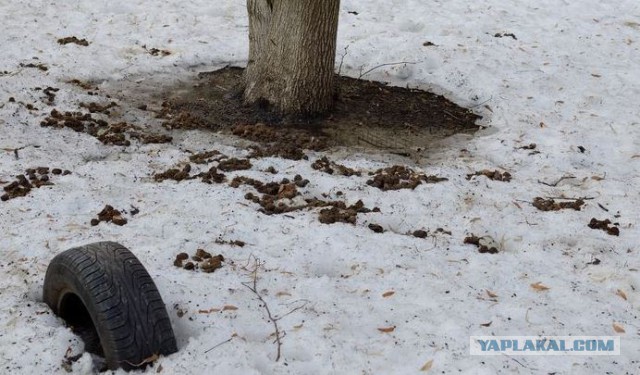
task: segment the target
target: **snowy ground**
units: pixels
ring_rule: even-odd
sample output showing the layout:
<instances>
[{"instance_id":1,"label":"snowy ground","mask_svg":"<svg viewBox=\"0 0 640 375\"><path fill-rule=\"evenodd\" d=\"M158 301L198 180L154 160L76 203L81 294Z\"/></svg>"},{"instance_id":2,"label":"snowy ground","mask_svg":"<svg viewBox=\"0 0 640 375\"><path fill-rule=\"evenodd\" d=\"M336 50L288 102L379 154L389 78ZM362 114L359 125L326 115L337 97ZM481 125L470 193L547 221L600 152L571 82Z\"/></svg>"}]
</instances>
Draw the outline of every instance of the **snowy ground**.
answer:
<instances>
[{"instance_id":1,"label":"snowy ground","mask_svg":"<svg viewBox=\"0 0 640 375\"><path fill-rule=\"evenodd\" d=\"M348 46L342 71L353 76L376 65L405 60L416 64L378 68L366 78L430 88L476 110L488 128L471 137L458 135L423 153L418 162L396 156L342 151L332 156L348 166L366 171L399 163L450 179L446 182L405 190L383 192L365 184L367 177L330 176L311 169L309 162L273 158L254 160L252 171L235 173L271 181L300 174L312 182L304 189L307 196L343 191L349 204L361 198L368 207L379 206L383 213L360 215L357 225L318 223L316 210L266 217L242 197L248 190L194 181L154 183L150 176L188 158L187 150L217 149L230 156L248 153L231 138L193 131L177 133L169 145L106 146L86 134L40 127L39 122L50 110L35 87L59 87L54 107L74 111L80 102L98 99L65 81L75 79L99 81L101 90L126 97L133 81L150 86L229 63L242 64L247 53L245 1L187 1L114 0L110 1L1 1L0 114L0 180L7 183L32 166L61 167L74 173L52 179L55 185L34 190L29 196L0 203L0 269L0 372L22 374L61 373L66 350L80 354L83 345L42 302L41 290L47 265L54 255L73 246L101 240L114 240L132 249L154 277L169 311L180 350L146 371L174 374L340 374L477 373L640 374L639 211L640 159L640 6L637 1L461 1L342 1L338 53ZM543 335L620 335L620 357L470 357L469 335ZM265 262L257 286L275 314L283 316L279 323L284 332L281 361L275 362L272 328L254 295L241 284L250 278L242 267L254 256ZM226 256L229 264L212 274L185 271L171 265L177 252L193 253L198 247ZM581 211L540 212L529 203L536 197L591 197ZM132 204L141 210L123 227L103 223L92 228L88 223L107 203L127 210ZM470 234L494 238L500 253L482 254L462 240ZM514 175L510 184L466 175L485 168L504 170ZM620 237L586 227L592 217L619 222ZM132 103L120 102L121 116L139 122L152 121ZM420 239L405 235L409 230L440 228L453 232ZM72 366L72 373L92 373L91 358L87 354ZM73 35L91 41L88 47L58 44L56 39ZM171 50L167 57L151 56L142 46ZM217 239L246 241L244 248L214 243ZM367 228L369 221L382 225L387 231L378 235ZM47 71L19 66L30 63L47 65ZM535 142L538 155L518 148ZM273 165L279 175L260 172ZM538 282L550 289L542 291L531 286ZM25 103L34 103L38 110L26 110ZM20 150L17 160L12 149L32 145Z\"/></svg>"}]
</instances>

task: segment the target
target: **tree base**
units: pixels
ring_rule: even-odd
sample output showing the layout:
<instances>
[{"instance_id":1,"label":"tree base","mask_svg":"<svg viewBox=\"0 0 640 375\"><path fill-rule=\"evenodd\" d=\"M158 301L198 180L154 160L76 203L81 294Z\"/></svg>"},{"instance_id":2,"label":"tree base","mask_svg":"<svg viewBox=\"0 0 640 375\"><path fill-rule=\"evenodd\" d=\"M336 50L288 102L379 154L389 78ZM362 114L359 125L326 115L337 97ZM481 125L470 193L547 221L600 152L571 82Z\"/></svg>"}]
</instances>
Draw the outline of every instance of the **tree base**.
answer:
<instances>
[{"instance_id":1,"label":"tree base","mask_svg":"<svg viewBox=\"0 0 640 375\"><path fill-rule=\"evenodd\" d=\"M340 76L336 76L336 85L339 94L336 99L334 109L323 116L284 116L280 113L271 111L268 105L245 105L238 93L244 82L244 68L227 67L216 71L199 74L198 82L188 82L167 92L168 100L164 111L168 119L167 126L174 128L205 128L230 132L234 126L261 123L274 127L275 140L288 132L303 132L309 136L325 138L327 146L363 147L405 153L418 148L424 149L445 137L458 133L472 133L480 128L475 122L481 117L441 96L420 90L389 86L383 83ZM171 97L172 92L181 95ZM260 142L260 136L253 139Z\"/></svg>"}]
</instances>

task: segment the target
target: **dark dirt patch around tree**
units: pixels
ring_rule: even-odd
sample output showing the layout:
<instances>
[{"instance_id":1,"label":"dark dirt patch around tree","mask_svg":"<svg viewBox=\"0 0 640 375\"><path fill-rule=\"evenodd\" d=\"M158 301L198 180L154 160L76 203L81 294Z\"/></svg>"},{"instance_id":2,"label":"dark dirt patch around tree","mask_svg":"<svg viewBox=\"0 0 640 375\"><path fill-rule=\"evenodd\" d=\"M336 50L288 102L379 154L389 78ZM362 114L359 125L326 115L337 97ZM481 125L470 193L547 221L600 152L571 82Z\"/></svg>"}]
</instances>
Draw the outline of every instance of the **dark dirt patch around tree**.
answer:
<instances>
[{"instance_id":1,"label":"dark dirt patch around tree","mask_svg":"<svg viewBox=\"0 0 640 375\"><path fill-rule=\"evenodd\" d=\"M264 149L256 150L256 156L282 156L294 159L303 157L295 150L304 149L320 150L334 146L363 146L368 148L383 149L402 154L426 147L431 142L460 132L471 133L479 128L475 123L480 117L468 109L461 107L441 96L420 90L389 86L384 83L362 80L341 76L337 77L336 105L328 116L315 118L284 118L269 112L268 108L242 105L243 68L226 67L220 70L198 74L196 82L171 88L167 92L159 117L166 120L165 127L185 129L203 128L232 132L236 135L266 145ZM254 124L261 124L253 130Z\"/></svg>"}]
</instances>

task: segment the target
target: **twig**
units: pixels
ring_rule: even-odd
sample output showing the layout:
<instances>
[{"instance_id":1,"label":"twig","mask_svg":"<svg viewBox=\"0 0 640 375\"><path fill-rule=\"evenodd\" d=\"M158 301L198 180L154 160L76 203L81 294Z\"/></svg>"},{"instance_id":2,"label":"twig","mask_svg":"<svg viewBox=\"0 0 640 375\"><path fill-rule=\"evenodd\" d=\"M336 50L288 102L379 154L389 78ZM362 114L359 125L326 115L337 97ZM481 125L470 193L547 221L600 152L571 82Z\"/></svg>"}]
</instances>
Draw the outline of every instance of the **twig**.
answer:
<instances>
[{"instance_id":1,"label":"twig","mask_svg":"<svg viewBox=\"0 0 640 375\"><path fill-rule=\"evenodd\" d=\"M572 197L547 197L547 199L566 200L576 200L574 201L581 200L592 200L596 198L594 197L580 197L576 198Z\"/></svg>"},{"instance_id":2,"label":"twig","mask_svg":"<svg viewBox=\"0 0 640 375\"><path fill-rule=\"evenodd\" d=\"M521 366L525 368L530 369L530 368L522 363L516 359L506 354L502 354L504 355L508 358L515 362Z\"/></svg>"},{"instance_id":3,"label":"twig","mask_svg":"<svg viewBox=\"0 0 640 375\"><path fill-rule=\"evenodd\" d=\"M257 287L258 275L258 270L265 264L252 255L249 258L247 264L252 257L254 260L254 266L252 270L247 269L252 279L252 281L240 283L250 290L257 298L259 300L267 315L268 321L273 322L275 339L274 342L277 346L276 359L276 363L281 357L282 338L284 337L284 332L281 333L278 321L294 312L303 308L307 304L307 300L301 305L294 308L283 315L274 317L268 304L260 294Z\"/></svg>"},{"instance_id":4,"label":"twig","mask_svg":"<svg viewBox=\"0 0 640 375\"><path fill-rule=\"evenodd\" d=\"M602 209L607 212L609 212L609 209L605 208L602 204L598 203L598 206Z\"/></svg>"},{"instance_id":5,"label":"twig","mask_svg":"<svg viewBox=\"0 0 640 375\"><path fill-rule=\"evenodd\" d=\"M574 179L577 177L568 175L569 176L563 176L553 183L549 183L539 180L538 179L538 183L553 187L555 187L562 181L566 179Z\"/></svg>"},{"instance_id":6,"label":"twig","mask_svg":"<svg viewBox=\"0 0 640 375\"><path fill-rule=\"evenodd\" d=\"M451 113L445 110L443 110L444 113L455 119L459 121L463 121Z\"/></svg>"},{"instance_id":7,"label":"twig","mask_svg":"<svg viewBox=\"0 0 640 375\"><path fill-rule=\"evenodd\" d=\"M18 151L26 148L29 147L39 148L41 146L33 144L29 144L21 147L15 148L4 148L1 150L7 151L11 151L13 152L16 159L17 160L19 160L19 155Z\"/></svg>"},{"instance_id":8,"label":"twig","mask_svg":"<svg viewBox=\"0 0 640 375\"><path fill-rule=\"evenodd\" d=\"M337 74L340 75L343 64L344 59L347 54L347 51L349 47L349 45L348 45L344 48L344 52L341 56L338 72Z\"/></svg>"},{"instance_id":9,"label":"twig","mask_svg":"<svg viewBox=\"0 0 640 375\"><path fill-rule=\"evenodd\" d=\"M301 305L294 308L288 312L283 315L279 315L274 319L279 320L303 308L307 305L308 301L306 300L295 301L297 302L303 302Z\"/></svg>"},{"instance_id":10,"label":"twig","mask_svg":"<svg viewBox=\"0 0 640 375\"><path fill-rule=\"evenodd\" d=\"M492 100L493 98L493 96L490 97L490 98L482 102L477 104L470 107L468 108L475 108L480 106Z\"/></svg>"},{"instance_id":11,"label":"twig","mask_svg":"<svg viewBox=\"0 0 640 375\"><path fill-rule=\"evenodd\" d=\"M416 64L416 62L411 62L401 61L403 62L388 63L382 64L375 66L372 68L359 75L358 79L360 79L367 74L375 70L385 66L399 65L404 64Z\"/></svg>"},{"instance_id":12,"label":"twig","mask_svg":"<svg viewBox=\"0 0 640 375\"><path fill-rule=\"evenodd\" d=\"M231 341L233 341L232 340L234 336L233 336L228 339L217 344L211 348L205 351L204 353L206 354L220 346Z\"/></svg>"}]
</instances>

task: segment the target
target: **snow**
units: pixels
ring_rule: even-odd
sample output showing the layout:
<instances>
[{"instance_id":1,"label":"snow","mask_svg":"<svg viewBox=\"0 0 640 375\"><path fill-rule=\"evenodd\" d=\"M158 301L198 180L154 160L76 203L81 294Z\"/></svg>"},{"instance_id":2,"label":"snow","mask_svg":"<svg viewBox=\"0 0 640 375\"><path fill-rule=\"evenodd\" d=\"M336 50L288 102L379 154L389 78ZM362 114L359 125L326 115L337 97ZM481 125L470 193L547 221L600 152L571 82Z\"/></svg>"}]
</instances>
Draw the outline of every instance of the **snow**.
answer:
<instances>
[{"instance_id":1,"label":"snow","mask_svg":"<svg viewBox=\"0 0 640 375\"><path fill-rule=\"evenodd\" d=\"M169 145L105 146L86 134L40 127L39 122L50 110L34 87L59 86L55 108L75 111L79 102L92 99L85 91L66 83L70 79L92 80L119 99L167 85L226 64L244 64L248 51L245 1L135 1L0 2L2 24L0 71L0 108L0 180L9 181L29 167L48 166L72 170L72 175L53 177L54 186L37 189L27 196L0 203L0 269L0 368L4 374L66 373L61 364L69 347L72 355L82 353L82 343L42 302L42 286L48 261L56 254L71 247L102 240L121 242L135 253L151 273L165 301L178 342L179 352L163 358L145 372L176 374L342 374L415 373L432 360L428 373L501 374L558 373L640 373L639 259L640 109L636 103L640 92L640 7L637 2L563 1L342 1L338 53L346 51L341 73L356 76L382 63L409 62L375 69L364 78L431 89L482 114L485 129L472 136L456 135L421 153L417 161L373 152L337 150L327 155L341 163L365 171L400 163L450 180L409 190L383 192L365 185L366 177L331 176L311 169L310 162L268 158L255 161L251 172L231 172L270 181L300 174L311 181L304 193L310 196L343 191L349 205L361 199L367 207L379 206L383 214L359 214L357 225L318 223L316 210L266 217L243 198L248 189L190 181L154 183L150 176L189 158L185 150L217 149L233 157L247 155L241 142L219 134L179 131ZM470 335L621 335L620 357L541 356L519 357L471 357L468 349ZM213 274L185 271L171 265L177 252L194 253L197 248L223 254L228 262ZM282 358L277 362L272 327L254 294L241 284L252 279L245 268L256 258L263 262L257 286L286 334L282 340ZM590 197L582 211L540 212L528 203L535 197ZM103 223L93 228L88 222L107 204L127 211L132 204L141 211L123 227ZM470 234L492 237L501 253L484 255L462 241ZM506 170L514 176L510 184L466 175L485 168ZM619 238L586 227L592 217L619 222ZM120 100L121 115L134 123L153 122L149 115ZM87 354L72 365L72 373L93 373L92 358ZM90 40L90 46L58 45L57 38L73 35ZM142 46L171 50L170 57L151 56ZM428 229L433 236L422 240L405 234L416 229ZM216 243L216 239L246 241L245 248ZM373 221L386 229L381 235L366 228ZM20 68L20 64L43 63L50 69ZM518 148L535 142L539 155ZM530 286L538 281L551 289L541 292ZM261 171L270 165L280 172L276 176ZM237 310L198 312L233 305ZM29 111L19 102L36 104L38 111ZM12 150L24 146L17 160ZM310 161L323 155L311 152ZM614 322L626 332L615 332ZM453 234L436 233L437 227Z\"/></svg>"}]
</instances>

